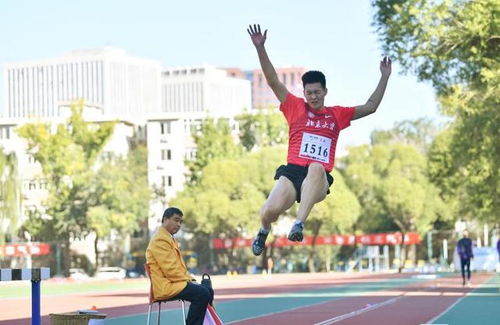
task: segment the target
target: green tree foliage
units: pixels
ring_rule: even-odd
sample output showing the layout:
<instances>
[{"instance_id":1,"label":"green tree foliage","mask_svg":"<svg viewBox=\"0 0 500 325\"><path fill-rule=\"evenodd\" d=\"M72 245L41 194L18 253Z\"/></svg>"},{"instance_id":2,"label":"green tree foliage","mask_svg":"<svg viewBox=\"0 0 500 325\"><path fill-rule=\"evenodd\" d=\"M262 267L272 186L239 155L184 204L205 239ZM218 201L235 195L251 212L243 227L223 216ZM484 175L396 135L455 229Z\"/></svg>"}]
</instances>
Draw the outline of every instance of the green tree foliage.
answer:
<instances>
[{"instance_id":1,"label":"green tree foliage","mask_svg":"<svg viewBox=\"0 0 500 325\"><path fill-rule=\"evenodd\" d=\"M279 112L263 110L259 110L257 114L246 113L236 117L240 124L240 141L243 146L248 151L267 146L286 144L288 141L288 127L283 115Z\"/></svg>"},{"instance_id":2,"label":"green tree foliage","mask_svg":"<svg viewBox=\"0 0 500 325\"><path fill-rule=\"evenodd\" d=\"M99 240L109 235L111 230L119 232L123 235L132 233L134 230L138 230L140 224L147 220L149 208L149 203L152 197L152 193L148 185L147 172L147 150L145 146L141 145L128 152L127 157L112 157L105 162L99 169L96 176L92 179L94 205L89 208L87 216L88 220L88 228L96 233L95 244L95 252L96 256L95 267L98 267L99 257L99 253L97 249L97 245Z\"/></svg>"},{"instance_id":3,"label":"green tree foliage","mask_svg":"<svg viewBox=\"0 0 500 325\"><path fill-rule=\"evenodd\" d=\"M170 203L181 208L186 215L185 222L188 229L195 233L200 231L217 237L223 234L227 236L237 236L253 234L259 227L259 211L266 197L272 188L274 172L286 155L285 149L267 148L258 152L244 156L238 159L219 159L211 162L204 168L197 187L186 187Z\"/></svg>"},{"instance_id":4,"label":"green tree foliage","mask_svg":"<svg viewBox=\"0 0 500 325\"><path fill-rule=\"evenodd\" d=\"M213 238L222 237L232 238L241 236L250 237L256 232L260 225L259 211L274 183L273 178L276 167L281 163L286 156L286 148L267 148L258 152L245 155L237 159L218 159L211 162L203 169L197 186L191 186L178 193L174 199L170 201L170 205L177 206L182 209L185 215L184 219L187 230L195 235L193 245L205 249L200 249L199 254L208 258L209 241ZM231 250L227 252L220 252L217 256L231 264L239 260L236 256L237 252ZM210 258L211 262L216 262Z\"/></svg>"},{"instance_id":5,"label":"green tree foliage","mask_svg":"<svg viewBox=\"0 0 500 325\"><path fill-rule=\"evenodd\" d=\"M500 196L499 177L500 150L498 144L500 133L500 86L500 2L493 0L470 1L462 0L432 1L428 0L376 0L372 2L376 9L375 22L385 51L399 61L405 71L410 71L416 74L420 80L430 81L436 90L443 112L453 118L453 122L429 152L430 171L432 179L446 196L454 196L463 215L493 222L497 220L500 207L500 201L495 199Z\"/></svg>"},{"instance_id":6,"label":"green tree foliage","mask_svg":"<svg viewBox=\"0 0 500 325\"><path fill-rule=\"evenodd\" d=\"M437 189L428 179L426 171L426 158L414 147L401 144L391 143L372 146L365 145L349 149L349 155L345 158L346 166L344 172L349 186L356 194L363 207L363 217L360 221L361 229L367 231L386 231L392 229L389 220L393 223L404 233L411 231L417 231L422 234L428 231L435 220L439 217L447 217L444 203L440 198Z\"/></svg>"},{"instance_id":7,"label":"green tree foliage","mask_svg":"<svg viewBox=\"0 0 500 325\"><path fill-rule=\"evenodd\" d=\"M41 164L44 176L48 178L48 188L49 194L45 206L44 214L40 217L30 218L25 226L32 235L38 240L63 240L63 271L67 276L70 265L70 239L84 236L88 231L87 214L89 209L94 203L91 187L92 179L95 175L96 159L114 130L114 123L105 123L93 126L82 119L83 101L71 106L72 113L67 123L55 126L54 133L51 125L42 123L32 123L22 126L17 130L19 135L27 140L29 149L33 154L35 159Z\"/></svg>"},{"instance_id":8,"label":"green tree foliage","mask_svg":"<svg viewBox=\"0 0 500 325\"><path fill-rule=\"evenodd\" d=\"M423 153L427 153L435 137L438 133L438 128L431 120L423 118L415 120L406 120L395 123L394 127L388 130L376 130L371 133L371 141L372 145L388 143L390 142L395 143L400 143L416 147Z\"/></svg>"},{"instance_id":9,"label":"green tree foliage","mask_svg":"<svg viewBox=\"0 0 500 325\"><path fill-rule=\"evenodd\" d=\"M378 144L373 146L365 145L349 149L349 154L345 160L347 166L344 171L349 186L356 194L363 208L362 216L358 223L359 228L367 232L397 230L401 231L403 236L408 232L418 232L421 236L431 229L434 222L439 219L445 220L449 219L449 212L440 196L436 186L429 181L426 170L427 163L426 158L416 147L390 142L386 144ZM406 251L403 245L401 260L406 260Z\"/></svg>"},{"instance_id":10,"label":"green tree foliage","mask_svg":"<svg viewBox=\"0 0 500 325\"><path fill-rule=\"evenodd\" d=\"M211 118L208 118L203 121L199 130L193 130L192 134L197 150L195 160L190 160L186 162L190 172L190 184L197 184L201 176L201 172L206 165L212 160L222 158L235 158L240 156L242 152L241 147L236 144L233 137L231 128L226 118L215 120Z\"/></svg>"},{"instance_id":11,"label":"green tree foliage","mask_svg":"<svg viewBox=\"0 0 500 325\"><path fill-rule=\"evenodd\" d=\"M198 186L190 187L179 193L176 198L171 201L172 205L179 206L185 213L185 223L190 232L209 234L213 237L252 237L260 226L259 212L261 207L275 184L274 175L276 168L286 160L286 146L263 148L256 152L247 154L238 159L219 159L208 164L203 170ZM351 228L358 218L360 211L360 206L354 194L349 191L340 174L335 174L335 183L332 194L314 208L306 224L307 228L315 236L324 233L341 232ZM315 251L315 246L310 252L310 258L314 261ZM290 214L295 215L296 207L291 209Z\"/></svg>"},{"instance_id":12,"label":"green tree foliage","mask_svg":"<svg viewBox=\"0 0 500 325\"><path fill-rule=\"evenodd\" d=\"M17 159L15 153L5 153L0 147L0 228L0 244L5 243L6 235L9 234L14 235L18 226L18 219L20 211L20 183L17 165Z\"/></svg>"}]
</instances>

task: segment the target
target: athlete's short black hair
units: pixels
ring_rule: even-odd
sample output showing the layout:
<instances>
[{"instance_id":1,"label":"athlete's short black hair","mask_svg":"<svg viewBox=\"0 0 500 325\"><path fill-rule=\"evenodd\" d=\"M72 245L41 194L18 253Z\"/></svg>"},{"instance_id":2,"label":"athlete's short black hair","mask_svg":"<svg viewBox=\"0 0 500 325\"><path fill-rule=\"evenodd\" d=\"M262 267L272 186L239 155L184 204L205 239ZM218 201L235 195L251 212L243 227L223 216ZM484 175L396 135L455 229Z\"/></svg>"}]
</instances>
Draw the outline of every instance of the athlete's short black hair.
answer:
<instances>
[{"instance_id":1,"label":"athlete's short black hair","mask_svg":"<svg viewBox=\"0 0 500 325\"><path fill-rule=\"evenodd\" d=\"M322 72L311 70L313 71L308 71L302 75L302 80L304 89L306 84L317 83L318 81L325 90L326 88L326 80L325 76Z\"/></svg>"},{"instance_id":2,"label":"athlete's short black hair","mask_svg":"<svg viewBox=\"0 0 500 325\"><path fill-rule=\"evenodd\" d=\"M183 216L183 215L182 211L178 208L174 207L168 207L164 212L162 218L162 224L166 218L167 219L168 219L175 215L178 215Z\"/></svg>"}]
</instances>

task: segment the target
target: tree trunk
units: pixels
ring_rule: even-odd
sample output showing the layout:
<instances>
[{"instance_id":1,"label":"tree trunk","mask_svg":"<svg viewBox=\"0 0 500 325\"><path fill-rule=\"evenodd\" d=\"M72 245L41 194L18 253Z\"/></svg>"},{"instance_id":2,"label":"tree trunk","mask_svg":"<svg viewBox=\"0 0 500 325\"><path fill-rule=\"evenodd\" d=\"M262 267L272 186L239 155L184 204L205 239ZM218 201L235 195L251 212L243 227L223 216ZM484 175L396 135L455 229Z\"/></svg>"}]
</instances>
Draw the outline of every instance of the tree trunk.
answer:
<instances>
[{"instance_id":1,"label":"tree trunk","mask_svg":"<svg viewBox=\"0 0 500 325\"><path fill-rule=\"evenodd\" d=\"M65 234L64 236L64 240L62 250L62 272L65 277L69 277L69 270L71 266L71 262L70 241L69 234Z\"/></svg>"},{"instance_id":2,"label":"tree trunk","mask_svg":"<svg viewBox=\"0 0 500 325\"><path fill-rule=\"evenodd\" d=\"M94 244L95 262L95 269L96 271L99 266L99 256L98 245L99 237L96 233L95 241L94 239Z\"/></svg>"},{"instance_id":3,"label":"tree trunk","mask_svg":"<svg viewBox=\"0 0 500 325\"><path fill-rule=\"evenodd\" d=\"M399 273L402 273L406 259L406 247L404 243L405 241L405 236L406 232L404 231L402 231L402 238L401 249L401 253L400 262L398 270Z\"/></svg>"},{"instance_id":4,"label":"tree trunk","mask_svg":"<svg viewBox=\"0 0 500 325\"><path fill-rule=\"evenodd\" d=\"M316 272L315 263L315 259L314 259L316 251L316 240L319 234L319 231L322 225L322 221L313 221L311 222L313 233L313 237L312 241L311 250L309 254L308 262L308 266L309 272Z\"/></svg>"}]
</instances>

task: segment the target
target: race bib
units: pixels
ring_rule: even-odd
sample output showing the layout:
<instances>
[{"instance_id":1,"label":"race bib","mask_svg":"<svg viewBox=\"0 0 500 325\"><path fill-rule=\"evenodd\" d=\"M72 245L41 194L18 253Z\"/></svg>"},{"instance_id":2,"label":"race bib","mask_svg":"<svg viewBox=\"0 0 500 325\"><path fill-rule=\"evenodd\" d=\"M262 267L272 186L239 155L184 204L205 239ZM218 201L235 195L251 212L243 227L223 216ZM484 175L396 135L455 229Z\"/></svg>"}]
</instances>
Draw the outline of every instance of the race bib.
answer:
<instances>
[{"instance_id":1,"label":"race bib","mask_svg":"<svg viewBox=\"0 0 500 325\"><path fill-rule=\"evenodd\" d=\"M304 132L302 138L300 150L299 157L304 158L311 159L325 163L329 162L331 144L332 140L329 138L317 135Z\"/></svg>"}]
</instances>

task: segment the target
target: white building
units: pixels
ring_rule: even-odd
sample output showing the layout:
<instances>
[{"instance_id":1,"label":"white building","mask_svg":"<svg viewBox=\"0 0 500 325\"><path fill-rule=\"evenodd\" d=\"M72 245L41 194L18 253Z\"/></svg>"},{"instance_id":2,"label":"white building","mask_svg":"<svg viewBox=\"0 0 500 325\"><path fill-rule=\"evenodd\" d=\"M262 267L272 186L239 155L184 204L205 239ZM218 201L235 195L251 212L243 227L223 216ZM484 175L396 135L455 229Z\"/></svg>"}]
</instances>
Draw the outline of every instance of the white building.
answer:
<instances>
[{"instance_id":1,"label":"white building","mask_svg":"<svg viewBox=\"0 0 500 325\"><path fill-rule=\"evenodd\" d=\"M104 151L116 154L126 154L129 149L129 140L138 136L146 139L148 150L148 178L150 186L162 191L166 195L160 201L151 203L152 218L148 221L150 230L156 229L165 205L184 186L186 173L185 160L196 158L196 147L191 135L192 127L197 128L206 117L227 118L236 131L235 116L251 108L251 81L229 77L226 71L207 65L189 67L161 69L159 62L127 56L124 51L110 48L95 50L77 51L55 59L10 63L4 68L4 109L7 118L0 118L0 146L7 152L15 151L18 158L23 188L22 219L32 211L43 206L43 202L47 195L47 181L43 178L41 167L28 151L26 142L17 136L14 129L22 124L35 121L62 122L69 116L68 105L78 100L84 100L84 119L91 122L117 121L112 139L107 143Z\"/></svg>"},{"instance_id":2,"label":"white building","mask_svg":"<svg viewBox=\"0 0 500 325\"><path fill-rule=\"evenodd\" d=\"M7 64L4 70L4 105L5 117L12 118L55 117L60 116L60 108L68 105L76 100L83 99L87 106L96 107L104 116L117 117L131 117L157 112L160 106L160 75L161 67L160 62L128 56L123 50L105 47L94 50L75 51L58 58L11 63Z\"/></svg>"},{"instance_id":3,"label":"white building","mask_svg":"<svg viewBox=\"0 0 500 325\"><path fill-rule=\"evenodd\" d=\"M249 81L230 77L225 70L216 68L208 65L165 69L162 73L162 99L161 112L190 113L199 113L199 116L210 116L215 118L222 117L233 117L241 113L246 109L251 110L251 86Z\"/></svg>"},{"instance_id":4,"label":"white building","mask_svg":"<svg viewBox=\"0 0 500 325\"><path fill-rule=\"evenodd\" d=\"M151 229L156 225L166 204L179 191L183 188L187 171L184 161L196 158L196 146L191 136L191 130L200 126L202 120L208 117L217 118L226 118L235 131L237 127L234 117L251 108L251 83L247 80L238 79L228 76L226 71L207 65L165 69L162 74L162 80L161 113L148 115L147 126L148 166L148 177L150 185L162 190L165 194L164 202L153 202L151 209L154 218L149 222Z\"/></svg>"}]
</instances>

